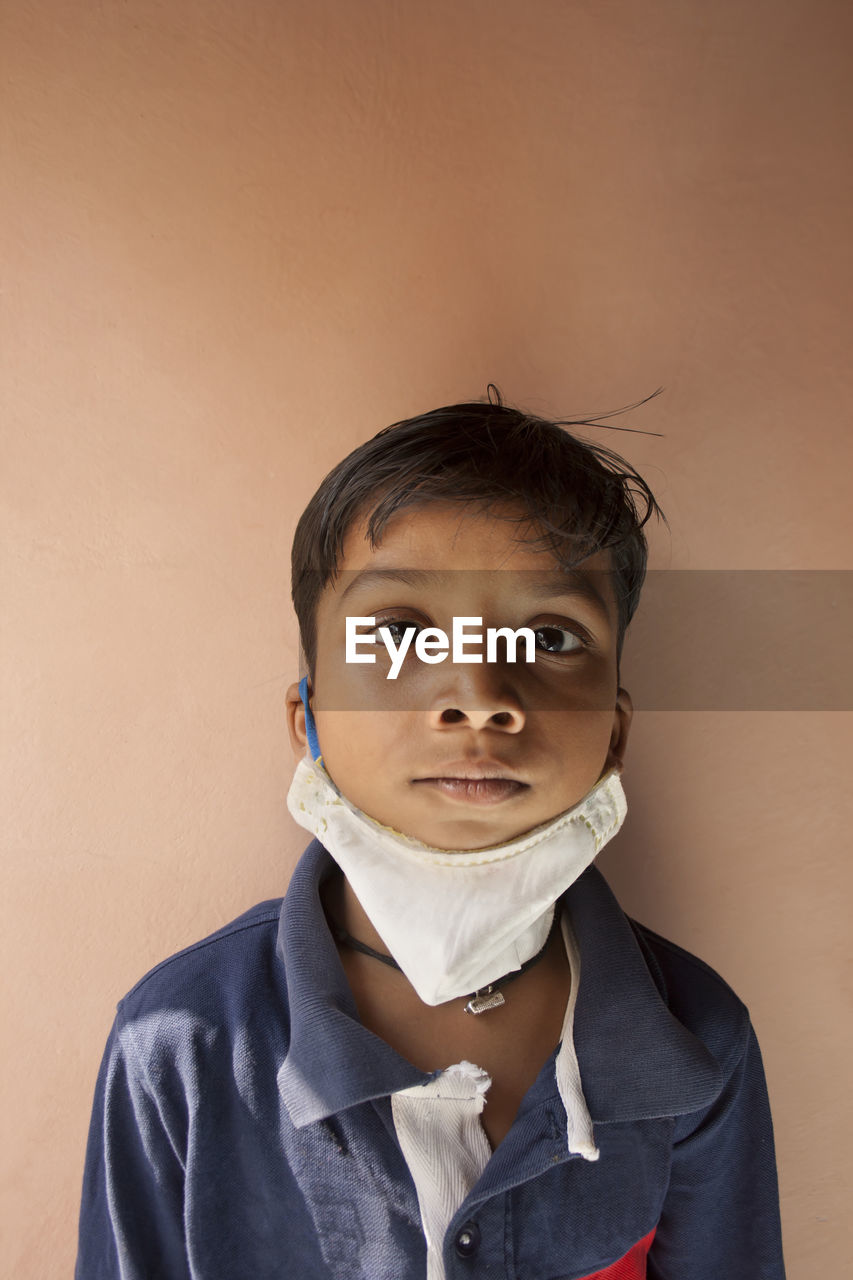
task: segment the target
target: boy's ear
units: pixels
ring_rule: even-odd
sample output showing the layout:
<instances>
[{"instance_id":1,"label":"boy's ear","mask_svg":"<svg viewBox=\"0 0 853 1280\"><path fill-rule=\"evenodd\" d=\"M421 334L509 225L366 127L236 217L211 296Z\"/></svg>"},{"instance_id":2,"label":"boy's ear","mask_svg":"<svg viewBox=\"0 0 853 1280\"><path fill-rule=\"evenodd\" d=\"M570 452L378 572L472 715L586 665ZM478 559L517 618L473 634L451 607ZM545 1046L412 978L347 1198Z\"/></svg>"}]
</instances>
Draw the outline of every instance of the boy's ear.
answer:
<instances>
[{"instance_id":1,"label":"boy's ear","mask_svg":"<svg viewBox=\"0 0 853 1280\"><path fill-rule=\"evenodd\" d=\"M617 696L612 731L604 773L614 768L622 769L633 712L633 704L629 692L620 686L617 691Z\"/></svg>"},{"instance_id":2,"label":"boy's ear","mask_svg":"<svg viewBox=\"0 0 853 1280\"><path fill-rule=\"evenodd\" d=\"M297 762L303 758L308 744L308 739L305 720L305 710L299 690L299 682L295 682L289 686L286 692L286 712L289 737L294 756Z\"/></svg>"}]
</instances>

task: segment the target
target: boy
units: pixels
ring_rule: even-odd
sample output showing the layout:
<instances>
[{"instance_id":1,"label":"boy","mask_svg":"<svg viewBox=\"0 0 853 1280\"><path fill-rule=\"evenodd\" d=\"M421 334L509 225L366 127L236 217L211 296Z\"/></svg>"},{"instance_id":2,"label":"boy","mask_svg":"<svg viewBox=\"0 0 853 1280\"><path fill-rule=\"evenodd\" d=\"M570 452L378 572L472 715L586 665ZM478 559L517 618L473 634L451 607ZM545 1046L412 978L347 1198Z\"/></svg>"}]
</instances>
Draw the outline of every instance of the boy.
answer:
<instances>
[{"instance_id":1,"label":"boy","mask_svg":"<svg viewBox=\"0 0 853 1280\"><path fill-rule=\"evenodd\" d=\"M706 965L624 917L592 860L626 816L620 777L633 709L619 682L620 648L646 572L645 522L658 507L645 482L613 453L498 403L454 405L385 429L332 470L302 515L293 544L293 593L308 673L287 692L288 726L298 765L288 799L294 818L314 834L283 899L265 903L155 969L121 1002L98 1081L84 1184L77 1280L424 1280L578 1280L783 1280L772 1131L759 1052L744 1005Z\"/></svg>"}]
</instances>

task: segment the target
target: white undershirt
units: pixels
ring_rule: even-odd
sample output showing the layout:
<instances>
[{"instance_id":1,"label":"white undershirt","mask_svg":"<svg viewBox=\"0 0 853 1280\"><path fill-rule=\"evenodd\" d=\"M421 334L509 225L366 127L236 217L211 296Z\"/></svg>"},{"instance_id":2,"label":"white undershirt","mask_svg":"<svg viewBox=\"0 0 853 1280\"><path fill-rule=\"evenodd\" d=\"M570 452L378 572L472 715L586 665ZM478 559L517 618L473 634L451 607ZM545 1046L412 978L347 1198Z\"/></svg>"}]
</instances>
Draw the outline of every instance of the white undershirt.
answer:
<instances>
[{"instance_id":1,"label":"white undershirt","mask_svg":"<svg viewBox=\"0 0 853 1280\"><path fill-rule=\"evenodd\" d=\"M448 1224L483 1172L492 1152L480 1119L491 1080L487 1072L465 1060L449 1067L426 1084L403 1089L391 1095L392 1112L398 1139L415 1184L427 1247L427 1280L446 1280L441 1248ZM571 973L571 989L562 1028L560 1048L555 1063L556 1084L567 1114L567 1150L592 1162L599 1158L590 1117L584 1097L573 1039L574 1011L580 977L580 960L577 944L565 911L559 921Z\"/></svg>"}]
</instances>

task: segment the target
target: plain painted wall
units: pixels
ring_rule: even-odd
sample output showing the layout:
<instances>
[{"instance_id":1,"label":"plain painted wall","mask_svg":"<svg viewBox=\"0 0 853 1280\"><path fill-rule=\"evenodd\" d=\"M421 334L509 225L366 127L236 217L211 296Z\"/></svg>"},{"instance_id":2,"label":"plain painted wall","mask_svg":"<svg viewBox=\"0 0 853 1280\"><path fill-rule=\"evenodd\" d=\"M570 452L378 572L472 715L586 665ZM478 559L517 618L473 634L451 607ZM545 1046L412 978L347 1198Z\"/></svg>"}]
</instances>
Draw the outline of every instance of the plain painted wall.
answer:
<instances>
[{"instance_id":1,"label":"plain painted wall","mask_svg":"<svg viewBox=\"0 0 853 1280\"><path fill-rule=\"evenodd\" d=\"M588 433L624 453L650 481L672 524L652 531L652 565L664 569L842 569L850 567L851 7L831 0L651 0L442 0L422 6L382 0L179 0L6 5L3 23L2 535L4 1122L4 1259L18 1280L69 1274L94 1076L117 999L149 966L263 898L281 894L304 838L284 807L291 770L282 693L297 672L288 555L294 523L318 481L345 452L391 421L445 402L482 396L490 378L527 409L564 414L610 410L666 385L666 394L620 423L663 436ZM790 1278L840 1275L849 1257L850 1039L849 712L647 712L635 718L625 776L630 818L601 861L628 910L713 963L749 1003L763 1046L776 1123Z\"/></svg>"}]
</instances>

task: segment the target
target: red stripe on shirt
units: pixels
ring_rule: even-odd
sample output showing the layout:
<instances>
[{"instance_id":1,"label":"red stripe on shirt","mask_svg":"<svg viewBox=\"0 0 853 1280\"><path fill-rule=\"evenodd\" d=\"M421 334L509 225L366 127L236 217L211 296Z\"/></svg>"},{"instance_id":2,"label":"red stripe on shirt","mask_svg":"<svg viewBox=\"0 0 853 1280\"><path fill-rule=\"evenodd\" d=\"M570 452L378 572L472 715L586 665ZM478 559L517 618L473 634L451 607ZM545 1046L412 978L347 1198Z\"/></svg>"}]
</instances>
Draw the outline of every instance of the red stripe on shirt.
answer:
<instances>
[{"instance_id":1,"label":"red stripe on shirt","mask_svg":"<svg viewBox=\"0 0 853 1280\"><path fill-rule=\"evenodd\" d=\"M590 1275L583 1280L645 1280L646 1274L646 1261L655 1233L654 1228L648 1235L637 1243L627 1254L607 1268Z\"/></svg>"}]
</instances>

